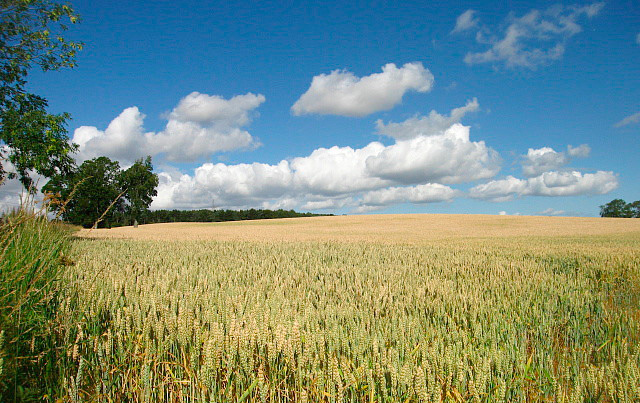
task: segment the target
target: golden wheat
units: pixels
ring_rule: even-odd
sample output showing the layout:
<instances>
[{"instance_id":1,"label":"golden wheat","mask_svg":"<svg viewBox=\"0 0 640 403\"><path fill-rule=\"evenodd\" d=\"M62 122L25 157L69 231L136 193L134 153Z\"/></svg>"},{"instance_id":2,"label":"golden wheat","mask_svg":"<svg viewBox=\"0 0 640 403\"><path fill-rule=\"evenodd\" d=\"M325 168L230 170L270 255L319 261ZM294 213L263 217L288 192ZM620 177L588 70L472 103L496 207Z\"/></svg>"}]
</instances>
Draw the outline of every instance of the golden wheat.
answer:
<instances>
[{"instance_id":1,"label":"golden wheat","mask_svg":"<svg viewBox=\"0 0 640 403\"><path fill-rule=\"evenodd\" d=\"M75 244L76 265L69 267L65 279L72 284L59 307L59 328L69 347L66 369L69 400L130 401L376 402L505 401L637 401L640 397L640 233L623 223L604 220L602 235L578 234L585 225L578 223L572 232L558 223L544 236L501 237L498 230L484 237L421 237L419 226L408 229L397 223L397 232L414 233L405 244L395 237L385 243L375 234L365 243L366 233L356 242L337 241L333 236L343 230L336 227L326 239L296 240L297 220L256 225L280 227L289 241L197 240L164 240L80 239ZM505 224L498 217L494 225Z\"/></svg>"}]
</instances>

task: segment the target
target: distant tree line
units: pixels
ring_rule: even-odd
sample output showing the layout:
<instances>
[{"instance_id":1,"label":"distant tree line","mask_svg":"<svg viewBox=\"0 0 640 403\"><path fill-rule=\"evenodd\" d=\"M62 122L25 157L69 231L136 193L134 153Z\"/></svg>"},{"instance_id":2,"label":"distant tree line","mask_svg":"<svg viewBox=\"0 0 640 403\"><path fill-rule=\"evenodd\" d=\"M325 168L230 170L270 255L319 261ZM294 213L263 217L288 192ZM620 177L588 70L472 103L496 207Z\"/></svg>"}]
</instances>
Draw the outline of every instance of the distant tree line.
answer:
<instances>
[{"instance_id":1,"label":"distant tree line","mask_svg":"<svg viewBox=\"0 0 640 403\"><path fill-rule=\"evenodd\" d=\"M237 210L217 210L202 209L198 210L161 210L149 211L142 217L145 223L189 222L217 222L283 218L307 217L322 216L327 214L302 213L291 210L277 209L279 210L259 209Z\"/></svg>"},{"instance_id":2,"label":"distant tree line","mask_svg":"<svg viewBox=\"0 0 640 403\"><path fill-rule=\"evenodd\" d=\"M640 218L640 201L635 201L631 203L627 203L621 199L615 199L610 202L604 205L600 205L600 213L601 217L610 217L633 218Z\"/></svg>"}]
</instances>

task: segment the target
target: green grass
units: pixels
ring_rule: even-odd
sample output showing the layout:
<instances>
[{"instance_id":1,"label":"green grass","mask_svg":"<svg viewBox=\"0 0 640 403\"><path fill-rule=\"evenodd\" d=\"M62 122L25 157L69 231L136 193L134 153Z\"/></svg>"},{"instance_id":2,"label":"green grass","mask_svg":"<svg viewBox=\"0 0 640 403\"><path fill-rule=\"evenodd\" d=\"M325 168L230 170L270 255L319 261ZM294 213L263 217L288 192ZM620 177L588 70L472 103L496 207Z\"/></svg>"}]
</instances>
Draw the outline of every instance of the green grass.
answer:
<instances>
[{"instance_id":1,"label":"green grass","mask_svg":"<svg viewBox=\"0 0 640 403\"><path fill-rule=\"evenodd\" d=\"M60 287L58 280L61 267L70 261L67 255L70 244L68 236L69 231L68 227L51 223L44 217L23 211L19 211L4 216L0 225L0 331L2 338L0 349L0 401L20 401L41 400L44 395L53 393L60 378L55 365L58 352L53 320L56 312Z\"/></svg>"}]
</instances>

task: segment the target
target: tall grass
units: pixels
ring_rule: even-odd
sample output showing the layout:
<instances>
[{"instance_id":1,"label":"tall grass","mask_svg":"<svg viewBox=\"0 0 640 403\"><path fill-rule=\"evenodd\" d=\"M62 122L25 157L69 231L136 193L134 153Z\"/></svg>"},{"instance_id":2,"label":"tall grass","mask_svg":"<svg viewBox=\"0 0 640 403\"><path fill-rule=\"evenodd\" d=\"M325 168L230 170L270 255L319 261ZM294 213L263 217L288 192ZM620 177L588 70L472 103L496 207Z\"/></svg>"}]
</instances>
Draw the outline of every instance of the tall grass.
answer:
<instances>
[{"instance_id":1,"label":"tall grass","mask_svg":"<svg viewBox=\"0 0 640 403\"><path fill-rule=\"evenodd\" d=\"M2 217L0 225L0 401L19 401L40 400L46 395L51 396L60 378L55 365L58 352L54 321L58 300L60 271L65 262L70 244L68 237L69 230L60 225L52 223L44 216L35 212L22 209Z\"/></svg>"}]
</instances>

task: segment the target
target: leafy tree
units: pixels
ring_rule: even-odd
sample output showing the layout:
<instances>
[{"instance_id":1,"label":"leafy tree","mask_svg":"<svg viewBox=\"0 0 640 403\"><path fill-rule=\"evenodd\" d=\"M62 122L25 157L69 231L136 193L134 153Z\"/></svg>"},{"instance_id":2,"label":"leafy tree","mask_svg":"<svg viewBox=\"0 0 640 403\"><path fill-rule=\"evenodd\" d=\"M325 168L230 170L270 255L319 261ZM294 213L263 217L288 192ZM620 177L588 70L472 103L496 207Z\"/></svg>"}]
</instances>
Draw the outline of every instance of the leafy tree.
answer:
<instances>
[{"instance_id":1,"label":"leafy tree","mask_svg":"<svg viewBox=\"0 0 640 403\"><path fill-rule=\"evenodd\" d=\"M601 217L621 217L628 218L634 216L631 204L627 204L624 200L620 199L615 199L610 202L604 205L600 205L600 213Z\"/></svg>"},{"instance_id":2,"label":"leafy tree","mask_svg":"<svg viewBox=\"0 0 640 403\"><path fill-rule=\"evenodd\" d=\"M125 214L130 218L132 223L135 223L147 212L153 197L157 195L156 188L159 182L158 177L153 171L152 160L149 155L143 160L142 158L138 160L128 169L120 173L119 178L120 189L124 192L124 206Z\"/></svg>"},{"instance_id":3,"label":"leafy tree","mask_svg":"<svg viewBox=\"0 0 640 403\"><path fill-rule=\"evenodd\" d=\"M33 184L30 175L34 171L46 177L70 173L75 163L69 154L75 150L76 146L69 143L67 134L66 125L69 115L65 113L56 115L47 113L47 100L40 96L27 92L25 88L29 70L36 66L46 71L75 66L75 53L83 47L81 43L66 40L62 34L68 29L68 23L74 24L79 21L79 17L69 5L56 3L49 0L0 0L0 182L6 177L19 179L27 189ZM3 160L11 163L16 172L6 172L7 164L3 165Z\"/></svg>"},{"instance_id":4,"label":"leafy tree","mask_svg":"<svg viewBox=\"0 0 640 403\"><path fill-rule=\"evenodd\" d=\"M635 201L631 203L629 203L630 210L631 208L632 217L636 218L640 218L640 201Z\"/></svg>"},{"instance_id":5,"label":"leafy tree","mask_svg":"<svg viewBox=\"0 0 640 403\"><path fill-rule=\"evenodd\" d=\"M149 156L144 159L139 159L129 169L121 170L118 162L105 157L100 157L83 162L72 174L54 176L43 188L44 192L48 193L56 203L53 207L64 219L74 224L90 227L100 219L99 225L108 227L128 224L145 217L153 197L157 195L158 176L154 174L151 157Z\"/></svg>"},{"instance_id":6,"label":"leafy tree","mask_svg":"<svg viewBox=\"0 0 640 403\"><path fill-rule=\"evenodd\" d=\"M57 206L63 218L71 223L88 228L92 226L102 217L100 225L108 227L112 225L117 212L123 211L123 201L121 197L120 178L121 173L119 163L106 157L99 157L94 159L83 162L73 174L67 175L56 175L43 187L43 191L56 194L58 199L68 201L66 205L62 204Z\"/></svg>"}]
</instances>

